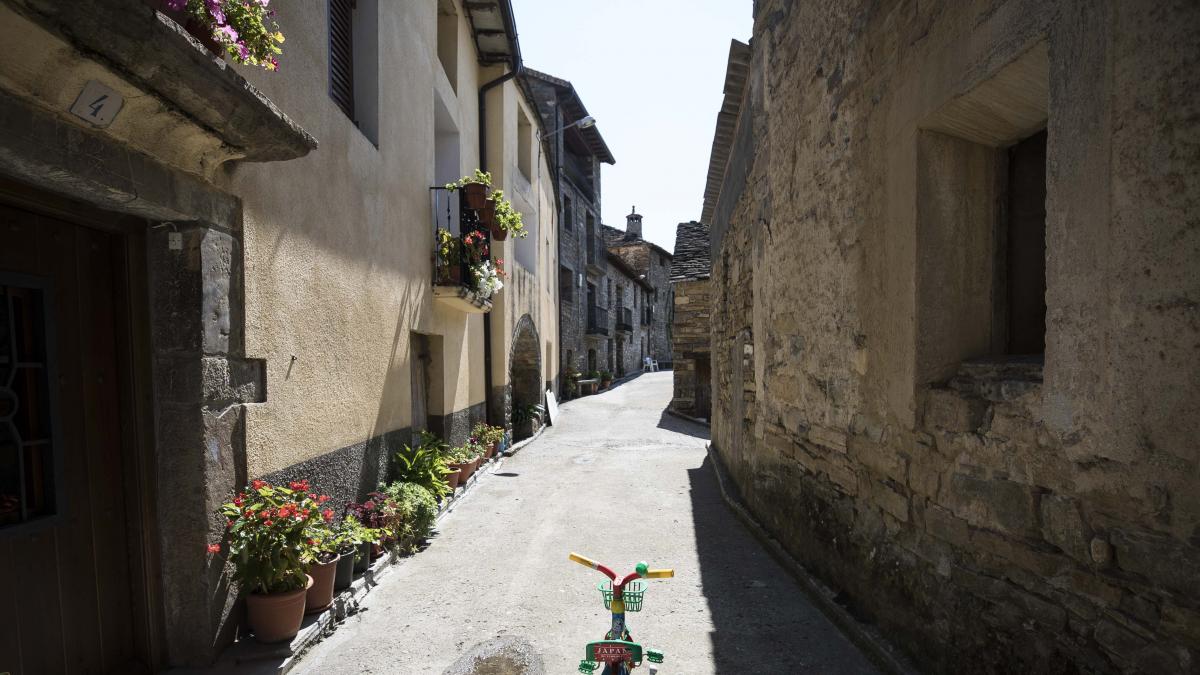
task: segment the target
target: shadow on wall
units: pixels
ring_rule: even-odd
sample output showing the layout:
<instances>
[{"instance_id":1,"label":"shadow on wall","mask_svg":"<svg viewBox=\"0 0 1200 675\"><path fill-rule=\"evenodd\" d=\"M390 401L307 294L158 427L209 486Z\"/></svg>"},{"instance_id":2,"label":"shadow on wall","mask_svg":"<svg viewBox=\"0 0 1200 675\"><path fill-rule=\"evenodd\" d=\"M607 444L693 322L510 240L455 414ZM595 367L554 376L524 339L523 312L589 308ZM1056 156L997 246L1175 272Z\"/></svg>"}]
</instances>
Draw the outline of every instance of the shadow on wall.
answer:
<instances>
[{"instance_id":1,"label":"shadow on wall","mask_svg":"<svg viewBox=\"0 0 1200 675\"><path fill-rule=\"evenodd\" d=\"M396 412L392 406L401 392L411 392L409 355L400 353L403 338L410 333L410 317L416 316L425 287L418 283L412 284L404 296L396 315L396 325L387 367L387 372L381 392L375 421L367 442L370 446L364 457L357 498L364 498L367 492L375 490L380 481L386 480L391 456L411 440L411 429L392 429Z\"/></svg>"},{"instance_id":2,"label":"shadow on wall","mask_svg":"<svg viewBox=\"0 0 1200 675\"><path fill-rule=\"evenodd\" d=\"M698 468L689 470L694 527L703 595L707 600L714 628L710 635L714 660L714 672L720 675L743 675L747 673L873 673L877 672L849 641L812 605L793 579L761 546L726 506L715 479L710 457ZM693 435L704 427L676 419L676 424L692 426Z\"/></svg>"}]
</instances>

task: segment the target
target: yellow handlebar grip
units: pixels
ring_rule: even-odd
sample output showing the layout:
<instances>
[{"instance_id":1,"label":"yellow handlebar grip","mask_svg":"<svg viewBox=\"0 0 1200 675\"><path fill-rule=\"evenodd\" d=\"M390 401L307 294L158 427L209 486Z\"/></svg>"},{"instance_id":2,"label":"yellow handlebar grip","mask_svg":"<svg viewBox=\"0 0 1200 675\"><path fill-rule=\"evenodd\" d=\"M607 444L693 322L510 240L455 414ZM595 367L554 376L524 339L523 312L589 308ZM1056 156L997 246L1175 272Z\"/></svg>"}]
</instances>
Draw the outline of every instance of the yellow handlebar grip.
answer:
<instances>
[{"instance_id":1,"label":"yellow handlebar grip","mask_svg":"<svg viewBox=\"0 0 1200 675\"><path fill-rule=\"evenodd\" d=\"M673 569L657 569L655 570L648 570L644 576L647 578L671 578L675 575Z\"/></svg>"},{"instance_id":2,"label":"yellow handlebar grip","mask_svg":"<svg viewBox=\"0 0 1200 675\"><path fill-rule=\"evenodd\" d=\"M578 554L572 552L569 555L569 559L582 565L590 567L594 569L598 567L598 563L590 559Z\"/></svg>"}]
</instances>

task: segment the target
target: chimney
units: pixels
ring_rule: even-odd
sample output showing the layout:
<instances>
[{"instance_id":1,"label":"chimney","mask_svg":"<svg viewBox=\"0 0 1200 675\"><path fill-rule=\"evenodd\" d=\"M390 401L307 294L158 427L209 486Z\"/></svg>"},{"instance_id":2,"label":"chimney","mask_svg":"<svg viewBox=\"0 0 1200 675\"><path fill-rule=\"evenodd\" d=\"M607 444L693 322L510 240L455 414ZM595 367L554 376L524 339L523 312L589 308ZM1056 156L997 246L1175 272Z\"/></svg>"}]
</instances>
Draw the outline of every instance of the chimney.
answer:
<instances>
[{"instance_id":1,"label":"chimney","mask_svg":"<svg viewBox=\"0 0 1200 675\"><path fill-rule=\"evenodd\" d=\"M635 236L640 240L642 237L642 216L636 213L636 207L634 206L627 218L626 232Z\"/></svg>"}]
</instances>

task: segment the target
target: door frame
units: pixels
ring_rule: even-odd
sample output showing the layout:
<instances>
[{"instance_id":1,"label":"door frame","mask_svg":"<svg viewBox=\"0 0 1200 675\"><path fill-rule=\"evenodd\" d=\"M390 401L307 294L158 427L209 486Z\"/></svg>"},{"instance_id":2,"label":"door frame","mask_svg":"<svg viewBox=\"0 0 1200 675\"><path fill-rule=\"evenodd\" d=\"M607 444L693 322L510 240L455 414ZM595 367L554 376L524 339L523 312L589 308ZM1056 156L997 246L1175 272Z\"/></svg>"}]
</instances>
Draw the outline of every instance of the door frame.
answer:
<instances>
[{"instance_id":1,"label":"door frame","mask_svg":"<svg viewBox=\"0 0 1200 675\"><path fill-rule=\"evenodd\" d=\"M153 671L163 667L166 658L159 551L155 483L152 351L146 243L147 222L141 218L104 211L92 205L62 197L4 177L0 177L0 204L121 237L120 259L112 261L119 273L114 280L114 303L119 380L122 444L132 452L125 467L127 552L130 567L135 649ZM56 480L64 484L56 466Z\"/></svg>"}]
</instances>

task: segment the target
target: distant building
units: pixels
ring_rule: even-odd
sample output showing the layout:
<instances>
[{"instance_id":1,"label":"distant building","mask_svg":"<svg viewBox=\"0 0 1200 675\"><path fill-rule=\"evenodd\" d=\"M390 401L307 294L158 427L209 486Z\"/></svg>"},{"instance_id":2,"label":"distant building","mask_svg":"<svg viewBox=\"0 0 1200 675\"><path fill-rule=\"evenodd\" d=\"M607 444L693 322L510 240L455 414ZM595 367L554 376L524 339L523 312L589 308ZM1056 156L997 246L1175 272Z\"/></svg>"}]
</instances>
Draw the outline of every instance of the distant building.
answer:
<instances>
[{"instance_id":1,"label":"distant building","mask_svg":"<svg viewBox=\"0 0 1200 675\"><path fill-rule=\"evenodd\" d=\"M617 256L651 287L635 305L634 310L640 313L640 318L645 329L639 352L642 357L648 356L659 362L661 367L668 367L672 361L671 330L671 317L673 310L673 298L670 277L672 254L659 246L642 238L642 215L633 212L627 216L627 225L624 231L608 226L603 226L608 250Z\"/></svg>"},{"instance_id":2,"label":"distant building","mask_svg":"<svg viewBox=\"0 0 1200 675\"><path fill-rule=\"evenodd\" d=\"M520 79L536 104L547 138L549 157L560 213L558 239L558 271L561 372L572 369L581 373L604 370L612 358L613 326L608 311L614 304L608 296L608 261L601 226L601 164L614 164L615 160L596 127L571 126L589 115L570 82L526 67Z\"/></svg>"},{"instance_id":3,"label":"distant building","mask_svg":"<svg viewBox=\"0 0 1200 675\"><path fill-rule=\"evenodd\" d=\"M670 279L673 288L674 310L672 329L674 392L670 405L671 409L696 418L709 419L711 411L711 384L710 333L711 326L710 287L711 268L709 231L705 224L693 221L678 224Z\"/></svg>"}]
</instances>

